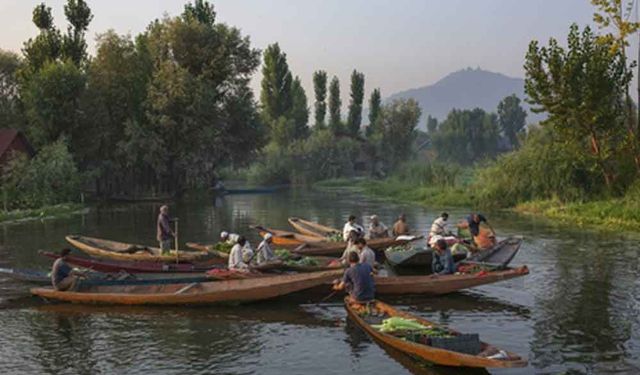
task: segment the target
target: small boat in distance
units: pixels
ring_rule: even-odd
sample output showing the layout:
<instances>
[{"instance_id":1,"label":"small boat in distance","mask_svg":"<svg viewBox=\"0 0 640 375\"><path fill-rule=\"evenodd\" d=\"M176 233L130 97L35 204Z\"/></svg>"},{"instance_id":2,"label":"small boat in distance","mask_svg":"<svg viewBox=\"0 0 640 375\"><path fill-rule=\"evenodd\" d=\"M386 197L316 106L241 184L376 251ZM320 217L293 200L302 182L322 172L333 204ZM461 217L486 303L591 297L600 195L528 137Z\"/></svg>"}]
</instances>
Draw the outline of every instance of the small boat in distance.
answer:
<instances>
[{"instance_id":1,"label":"small boat in distance","mask_svg":"<svg viewBox=\"0 0 640 375\"><path fill-rule=\"evenodd\" d=\"M341 233L338 229L327 226L311 221L306 220L301 218L294 217L290 217L288 221L292 227L296 229L300 234L322 237L326 237Z\"/></svg>"},{"instance_id":2,"label":"small boat in distance","mask_svg":"<svg viewBox=\"0 0 640 375\"><path fill-rule=\"evenodd\" d=\"M527 360L513 353L502 350L487 343L475 341L477 348L471 348L476 345L468 345L463 351L452 350L453 344L447 346L447 342L455 342L465 337L461 333L440 326L435 323L396 309L380 301L374 301L366 304L352 303L346 297L345 305L348 315L354 322L378 343L438 365L461 367L488 368L510 368L523 367L527 366ZM424 331L411 331L399 330L386 333L374 326L381 323L385 319L395 317L407 319L425 327ZM443 337L429 337L430 332L439 332ZM464 344L458 344L458 348L464 348Z\"/></svg>"}]
</instances>

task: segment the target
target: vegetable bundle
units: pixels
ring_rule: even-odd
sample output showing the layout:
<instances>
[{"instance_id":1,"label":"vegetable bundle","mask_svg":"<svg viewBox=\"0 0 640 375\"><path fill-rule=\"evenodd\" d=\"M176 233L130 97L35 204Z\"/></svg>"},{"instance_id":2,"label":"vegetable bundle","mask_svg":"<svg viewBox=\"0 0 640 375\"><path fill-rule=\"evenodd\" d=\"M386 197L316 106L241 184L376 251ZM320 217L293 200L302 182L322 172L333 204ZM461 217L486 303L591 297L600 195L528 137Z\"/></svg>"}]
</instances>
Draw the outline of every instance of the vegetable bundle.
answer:
<instances>
[{"instance_id":1,"label":"vegetable bundle","mask_svg":"<svg viewBox=\"0 0 640 375\"><path fill-rule=\"evenodd\" d=\"M372 325L373 328L384 333L392 333L419 334L431 337L453 337L447 331L441 328L430 326L426 326L414 320L397 317L386 318L380 325Z\"/></svg>"}]
</instances>

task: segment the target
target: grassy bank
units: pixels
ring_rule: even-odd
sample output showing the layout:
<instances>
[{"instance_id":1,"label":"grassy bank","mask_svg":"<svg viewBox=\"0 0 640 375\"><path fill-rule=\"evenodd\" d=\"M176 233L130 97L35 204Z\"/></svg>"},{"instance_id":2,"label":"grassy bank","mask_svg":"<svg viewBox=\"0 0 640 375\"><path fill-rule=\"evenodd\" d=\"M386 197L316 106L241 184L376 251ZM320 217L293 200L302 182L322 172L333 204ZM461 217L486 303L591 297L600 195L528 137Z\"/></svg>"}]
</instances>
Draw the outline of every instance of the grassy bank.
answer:
<instances>
[{"instance_id":1,"label":"grassy bank","mask_svg":"<svg viewBox=\"0 0 640 375\"><path fill-rule=\"evenodd\" d=\"M86 209L84 205L75 203L68 203L66 204L61 204L43 207L35 209L20 209L8 211L0 211L0 223L4 223L20 221L66 217L81 212Z\"/></svg>"},{"instance_id":2,"label":"grassy bank","mask_svg":"<svg viewBox=\"0 0 640 375\"><path fill-rule=\"evenodd\" d=\"M458 187L450 187L420 186L412 184L392 178L384 180L358 179L350 179L342 178L318 182L313 186L321 189L336 188L347 189L357 191L365 195L394 202L411 203L432 206L450 206L457 207L474 205L474 197L468 193L465 189Z\"/></svg>"},{"instance_id":3,"label":"grassy bank","mask_svg":"<svg viewBox=\"0 0 640 375\"><path fill-rule=\"evenodd\" d=\"M519 213L533 215L541 216L574 225L596 227L601 229L633 231L638 231L640 227L640 203L637 201L632 201L628 199L611 199L609 200L604 200L581 203L561 203L553 200L535 201L518 204L513 210Z\"/></svg>"}]
</instances>

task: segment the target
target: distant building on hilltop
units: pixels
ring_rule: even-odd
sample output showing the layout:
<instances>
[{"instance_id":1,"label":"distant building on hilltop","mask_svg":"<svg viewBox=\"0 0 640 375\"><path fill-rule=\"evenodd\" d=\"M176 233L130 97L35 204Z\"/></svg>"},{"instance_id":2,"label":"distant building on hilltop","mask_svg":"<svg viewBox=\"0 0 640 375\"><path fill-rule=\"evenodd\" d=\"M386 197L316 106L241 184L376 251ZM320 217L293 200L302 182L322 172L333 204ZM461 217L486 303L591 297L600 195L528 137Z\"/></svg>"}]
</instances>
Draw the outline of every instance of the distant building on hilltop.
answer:
<instances>
[{"instance_id":1,"label":"distant building on hilltop","mask_svg":"<svg viewBox=\"0 0 640 375\"><path fill-rule=\"evenodd\" d=\"M24 153L30 158L35 155L35 151L27 140L25 135L21 131L13 129L0 129L0 168L11 159L13 153Z\"/></svg>"}]
</instances>

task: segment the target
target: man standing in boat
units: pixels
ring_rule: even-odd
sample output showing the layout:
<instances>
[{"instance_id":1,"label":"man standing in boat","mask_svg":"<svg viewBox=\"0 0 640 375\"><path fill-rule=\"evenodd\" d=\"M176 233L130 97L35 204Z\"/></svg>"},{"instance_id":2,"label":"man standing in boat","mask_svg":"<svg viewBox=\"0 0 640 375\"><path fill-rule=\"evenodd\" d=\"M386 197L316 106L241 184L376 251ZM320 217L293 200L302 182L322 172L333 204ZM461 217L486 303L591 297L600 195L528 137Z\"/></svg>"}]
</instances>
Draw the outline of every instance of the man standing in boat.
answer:
<instances>
[{"instance_id":1,"label":"man standing in boat","mask_svg":"<svg viewBox=\"0 0 640 375\"><path fill-rule=\"evenodd\" d=\"M334 282L333 289L337 291L344 290L346 289L350 296L351 302L359 303L363 303L375 300L375 282L373 277L374 271L372 267L367 263L360 263L360 256L355 252L349 252L349 267L345 272L342 280L338 282Z\"/></svg>"},{"instance_id":2,"label":"man standing in boat","mask_svg":"<svg viewBox=\"0 0 640 375\"><path fill-rule=\"evenodd\" d=\"M158 216L157 223L157 238L161 250L163 255L169 253L172 245L172 239L176 236L170 224L171 220L169 217L169 208L166 204L160 207L160 212Z\"/></svg>"},{"instance_id":3,"label":"man standing in boat","mask_svg":"<svg viewBox=\"0 0 640 375\"><path fill-rule=\"evenodd\" d=\"M488 221L486 217L480 214L476 213L472 213L464 220L457 225L461 229L468 229L476 246L481 249L495 245L495 231ZM491 232L487 234L486 232L481 231L481 226L482 222L486 224L490 231Z\"/></svg>"}]
</instances>

